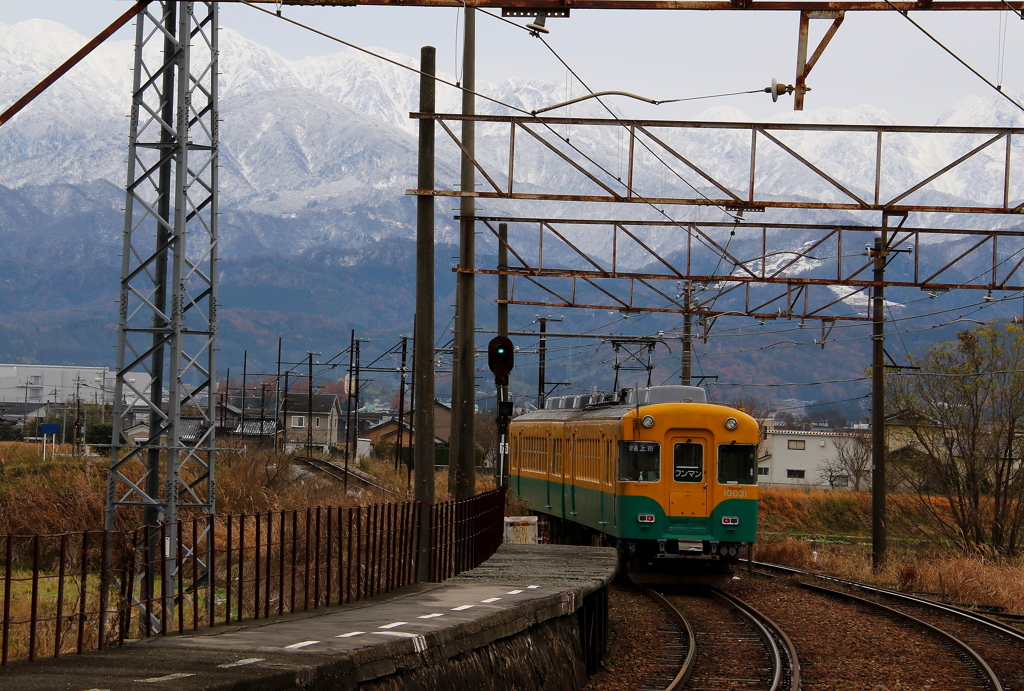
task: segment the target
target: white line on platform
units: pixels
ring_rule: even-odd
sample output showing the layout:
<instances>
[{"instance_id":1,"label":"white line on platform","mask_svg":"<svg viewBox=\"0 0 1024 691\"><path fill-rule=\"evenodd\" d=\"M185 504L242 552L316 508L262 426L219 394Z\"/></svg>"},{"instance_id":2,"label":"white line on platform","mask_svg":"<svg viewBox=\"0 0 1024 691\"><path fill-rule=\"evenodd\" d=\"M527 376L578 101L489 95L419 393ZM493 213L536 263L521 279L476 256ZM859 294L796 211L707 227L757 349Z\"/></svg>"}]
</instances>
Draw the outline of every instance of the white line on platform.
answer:
<instances>
[{"instance_id":1,"label":"white line on platform","mask_svg":"<svg viewBox=\"0 0 1024 691\"><path fill-rule=\"evenodd\" d=\"M409 622L399 621L380 626L377 628L384 629L389 629L404 625Z\"/></svg>"},{"instance_id":2,"label":"white line on platform","mask_svg":"<svg viewBox=\"0 0 1024 691\"><path fill-rule=\"evenodd\" d=\"M319 643L321 641L313 640L295 643L290 645L284 646L284 649L296 649L305 647Z\"/></svg>"},{"instance_id":3,"label":"white line on platform","mask_svg":"<svg viewBox=\"0 0 1024 691\"><path fill-rule=\"evenodd\" d=\"M175 673L159 677L146 679L140 679L134 681L144 683L149 683L170 681L187 678L195 675L191 673Z\"/></svg>"},{"instance_id":4,"label":"white line on platform","mask_svg":"<svg viewBox=\"0 0 1024 691\"><path fill-rule=\"evenodd\" d=\"M452 611L462 611L474 607L474 605L464 605L453 608L452 607Z\"/></svg>"},{"instance_id":5,"label":"white line on platform","mask_svg":"<svg viewBox=\"0 0 1024 691\"><path fill-rule=\"evenodd\" d=\"M432 614L422 615L417 618L425 619L427 619L434 618L444 616L442 613L430 613Z\"/></svg>"},{"instance_id":6,"label":"white line on platform","mask_svg":"<svg viewBox=\"0 0 1024 691\"><path fill-rule=\"evenodd\" d=\"M252 664L263 661L263 658L248 658L240 660L234 662L217 665L218 668L230 668L242 666Z\"/></svg>"},{"instance_id":7,"label":"white line on platform","mask_svg":"<svg viewBox=\"0 0 1024 691\"><path fill-rule=\"evenodd\" d=\"M341 634L334 637L342 638L348 638L367 633L362 631L354 631L349 633Z\"/></svg>"},{"instance_id":8,"label":"white line on platform","mask_svg":"<svg viewBox=\"0 0 1024 691\"><path fill-rule=\"evenodd\" d=\"M526 587L528 588L526 589L537 589L541 586L537 585L531 585Z\"/></svg>"},{"instance_id":9,"label":"white line on platform","mask_svg":"<svg viewBox=\"0 0 1024 691\"><path fill-rule=\"evenodd\" d=\"M399 637L406 638L416 638L421 637L417 634L399 631L376 631L372 634L378 635L382 635Z\"/></svg>"},{"instance_id":10,"label":"white line on platform","mask_svg":"<svg viewBox=\"0 0 1024 691\"><path fill-rule=\"evenodd\" d=\"M510 591L505 594L512 595L519 594L525 591L519 589L511 591Z\"/></svg>"},{"instance_id":11,"label":"white line on platform","mask_svg":"<svg viewBox=\"0 0 1024 691\"><path fill-rule=\"evenodd\" d=\"M497 601L501 599L500 597L494 597L486 599L485 599L480 602L484 603L492 603Z\"/></svg>"}]
</instances>

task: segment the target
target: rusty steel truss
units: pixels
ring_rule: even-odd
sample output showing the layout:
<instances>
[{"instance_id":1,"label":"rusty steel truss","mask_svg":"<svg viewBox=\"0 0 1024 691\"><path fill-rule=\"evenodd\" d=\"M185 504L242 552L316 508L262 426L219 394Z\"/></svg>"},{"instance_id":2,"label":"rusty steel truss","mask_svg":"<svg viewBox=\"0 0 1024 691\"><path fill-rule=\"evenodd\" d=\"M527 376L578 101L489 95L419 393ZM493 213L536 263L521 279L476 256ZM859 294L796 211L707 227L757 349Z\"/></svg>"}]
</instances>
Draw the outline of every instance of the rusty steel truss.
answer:
<instances>
[{"instance_id":1,"label":"rusty steel truss","mask_svg":"<svg viewBox=\"0 0 1024 691\"><path fill-rule=\"evenodd\" d=\"M468 0L464 2L460 0L221 0L225 2L238 2L282 6L352 6L373 5L399 7L404 6L461 7L493 8L518 8L536 10L594 9L681 10L785 11L827 12L844 11L962 11L1023 10L1024 3L1019 0L944 0L907 2L903 0L889 2L870 0L839 0L827 2L808 1L748 0L618 0Z\"/></svg>"},{"instance_id":2,"label":"rusty steel truss","mask_svg":"<svg viewBox=\"0 0 1024 691\"><path fill-rule=\"evenodd\" d=\"M795 110L803 110L806 93L811 90L807 85L807 77L844 21L846 12L897 12L909 18L909 12L958 11L1011 11L1024 17L1024 2L1005 0L960 0L948 1L919 0L914 2L866 1L839 0L834 2L766 1L748 0L469 0L290 0L224 0L249 4L274 4L280 14L282 6L401 6L466 7L500 9L505 17L543 16L548 17L569 17L571 10L663 10L799 12L795 82L792 88ZM832 21L814 51L808 56L810 24L813 19Z\"/></svg>"},{"instance_id":3,"label":"rusty steel truss","mask_svg":"<svg viewBox=\"0 0 1024 691\"><path fill-rule=\"evenodd\" d=\"M513 277L507 304L645 312L687 313L712 318L725 315L833 321L864 321L871 318L867 313L833 314L828 312L864 294L865 310L867 290L878 284L870 275L874 262L864 245L883 229L877 226L715 222L596 220L478 216L473 218L498 239L497 224L506 223L512 231L506 247L519 264L497 269L477 269L475 273ZM885 286L940 292L961 288L989 292L1024 290L1024 230L1004 231L890 227L888 254L907 254L891 267L903 272L885 280ZM653 249L642 235L655 228L677 235L671 256ZM714 288L714 297L686 304L675 283L686 281ZM618 266L618 256L632 247L658 270L637 271ZM602 239L611 253L599 258L581 249L573 239L584 234ZM968 283L949 277L968 262L983 259L987 270ZM965 241L967 246L950 256L946 244L926 242L934 235L949 235ZM739 253L716 238L715 230L728 232L755 252ZM727 295L742 296L742 311L709 307ZM527 283L527 293L547 293L547 301L517 296L516 280ZM542 247L551 255L553 245L561 258L556 266L545 266ZM803 233L800 247L793 248L789 240L795 232ZM716 271L698 271L695 266L715 265ZM813 261L814 275L805 275L808 263ZM838 285L850 291L839 295L832 288ZM567 253L577 261L563 259Z\"/></svg>"},{"instance_id":4,"label":"rusty steel truss","mask_svg":"<svg viewBox=\"0 0 1024 691\"><path fill-rule=\"evenodd\" d=\"M705 333L715 318L725 315L813 320L832 325L838 320L870 321L868 291L879 285L939 292L960 288L992 292L1024 290L1024 207L1023 128L771 124L578 119L501 116L474 116L492 128L484 146L478 136L475 164L482 182L473 196L500 205L511 199L536 211L539 201L570 213L528 216L478 212L472 218L498 240L500 223L509 224L506 248L515 261L503 268L474 269L474 273L513 276L508 304L698 315ZM949 159L898 184L890 173L907 155L901 137L946 136ZM987 169L991 188L967 202L935 188L937 181L972 167ZM615 128L624 133L618 171L614 169L599 137L589 136L588 128ZM516 170L557 164L559 190L539 188L536 180L520 180ZM881 284L873 275L874 257L866 248L885 228L888 273ZM722 168L720 148L702 152L705 133L731 136L733 166ZM666 209L702 207L722 220L675 220ZM678 286L687 281L715 291L714 297L685 301ZM464 115L412 116L436 119L454 147L462 149L455 128L446 123ZM821 138L842 137L847 171L828 159L837 145ZM774 176L787 167L803 176L799 189L791 189ZM618 218L588 218L593 201L624 213ZM436 187L429 190L409 190L410 195L467 196L461 190ZM667 178L674 184L672 197L663 193ZM728 307L714 307L726 295ZM672 172L652 175L652 168Z\"/></svg>"},{"instance_id":5,"label":"rusty steel truss","mask_svg":"<svg viewBox=\"0 0 1024 691\"><path fill-rule=\"evenodd\" d=\"M410 117L434 119L461 150L462 144L448 122L468 120L507 126L506 145L481 152L479 142L474 164L486 183L481 190L467 192L451 189L409 190L408 194L496 199L627 203L651 206L669 205L712 206L730 210L759 212L770 208L885 212L891 214L912 212L954 214L1023 214L1024 190L1013 183L1024 174L1024 165L1011 155L1015 141L1018 148L1024 145L1024 128L761 123L569 118L412 113ZM905 153L891 144L893 138L909 135L959 135L976 141L963 154L906 187L883 189L884 172L902 163ZM1001 168L998 193L977 204L911 203L912 197L926 191L938 179L995 151ZM595 192L524 191L516 186L516 159L524 141L551 159L559 159ZM825 156L816 161L801 149L801 135L825 135L838 133L857 134L864 144L859 156L871 163L871 180L846 179ZM572 127L576 138L588 128L625 129L628 135L624 176L617 176L606 163L589 156L561 133ZM679 143L698 149L699 141L692 134L711 131L734 133L745 142L747 164L728 175L711 170L714 155L702 162ZM822 190L819 200L808 199L805 192L771 192L764 187L771 179L759 167L759 154L774 153L772 164L803 168ZM659 194L637 164L638 155L658 158L655 167L682 171L706 189L689 196Z\"/></svg>"}]
</instances>

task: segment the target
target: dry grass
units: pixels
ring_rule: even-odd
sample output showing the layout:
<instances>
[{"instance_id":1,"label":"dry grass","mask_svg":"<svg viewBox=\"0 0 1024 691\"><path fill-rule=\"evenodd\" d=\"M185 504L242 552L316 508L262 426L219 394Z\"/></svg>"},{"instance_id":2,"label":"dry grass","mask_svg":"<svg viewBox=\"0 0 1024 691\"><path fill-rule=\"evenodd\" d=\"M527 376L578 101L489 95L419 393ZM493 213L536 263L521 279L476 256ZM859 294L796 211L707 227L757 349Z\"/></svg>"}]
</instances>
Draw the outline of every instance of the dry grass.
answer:
<instances>
[{"instance_id":1,"label":"dry grass","mask_svg":"<svg viewBox=\"0 0 1024 691\"><path fill-rule=\"evenodd\" d=\"M790 538L770 538L759 541L755 554L757 559L904 591L935 594L943 599L960 603L1002 607L1011 613L1024 614L1024 558L994 560L976 556L967 556L935 550L920 550L890 549L885 567L879 572L872 571L870 547L821 543Z\"/></svg>"},{"instance_id":2,"label":"dry grass","mask_svg":"<svg viewBox=\"0 0 1024 691\"><path fill-rule=\"evenodd\" d=\"M294 457L250 445L218 452L216 470L217 494L217 513L223 515L309 508L319 506L348 507L413 499L405 467L396 470L390 460L365 459L357 466L377 478L378 489L352 482L348 485L294 463ZM61 456L43 461L37 444L2 443L0 447L0 534L50 534L102 529L106 493L107 458ZM436 501L449 501L447 470L439 470L435 476ZM131 530L141 524L141 515L124 512L118 522L118 528ZM494 477L482 472L477 475L477 492L494 489ZM139 464L126 472L141 474L143 465ZM340 458L332 458L335 463L343 464Z\"/></svg>"},{"instance_id":3,"label":"dry grass","mask_svg":"<svg viewBox=\"0 0 1024 691\"><path fill-rule=\"evenodd\" d=\"M70 532L89 529L94 530L102 526L106 484L106 459L95 457L77 458L69 455L43 461L37 444L5 443L0 446L0 534L24 534Z\"/></svg>"}]
</instances>

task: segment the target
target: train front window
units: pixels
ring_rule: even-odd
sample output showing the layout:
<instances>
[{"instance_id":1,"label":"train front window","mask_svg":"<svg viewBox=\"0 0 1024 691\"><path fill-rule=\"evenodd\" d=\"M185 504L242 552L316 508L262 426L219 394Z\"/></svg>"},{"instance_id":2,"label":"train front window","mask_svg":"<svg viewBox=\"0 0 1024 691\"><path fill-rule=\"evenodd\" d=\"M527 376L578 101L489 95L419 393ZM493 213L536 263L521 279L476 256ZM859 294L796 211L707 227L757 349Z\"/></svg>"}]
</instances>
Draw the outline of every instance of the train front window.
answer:
<instances>
[{"instance_id":1,"label":"train front window","mask_svg":"<svg viewBox=\"0 0 1024 691\"><path fill-rule=\"evenodd\" d=\"M673 463L673 479L678 482L701 482L703 478L703 445L695 443L687 442L674 444Z\"/></svg>"},{"instance_id":2,"label":"train front window","mask_svg":"<svg viewBox=\"0 0 1024 691\"><path fill-rule=\"evenodd\" d=\"M660 482L660 470L661 458L660 443L643 441L619 441L619 481L626 482Z\"/></svg>"},{"instance_id":3,"label":"train front window","mask_svg":"<svg viewBox=\"0 0 1024 691\"><path fill-rule=\"evenodd\" d=\"M718 448L718 483L723 484L747 484L752 485L756 484L756 445L746 444L721 444Z\"/></svg>"}]
</instances>

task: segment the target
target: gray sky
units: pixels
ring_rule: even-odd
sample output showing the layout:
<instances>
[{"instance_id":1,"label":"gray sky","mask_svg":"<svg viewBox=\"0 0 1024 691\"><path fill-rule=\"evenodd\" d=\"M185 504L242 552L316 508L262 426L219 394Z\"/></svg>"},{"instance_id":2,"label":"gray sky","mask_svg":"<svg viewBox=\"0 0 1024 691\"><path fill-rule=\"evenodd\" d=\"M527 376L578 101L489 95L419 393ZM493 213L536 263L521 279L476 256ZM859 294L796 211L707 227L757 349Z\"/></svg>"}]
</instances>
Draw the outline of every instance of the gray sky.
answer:
<instances>
[{"instance_id":1,"label":"gray sky","mask_svg":"<svg viewBox=\"0 0 1024 691\"><path fill-rule=\"evenodd\" d=\"M617 11L574 11L570 19L550 19L548 41L594 90L627 90L659 100L762 88L774 77L787 84L794 79L798 14L757 12ZM850 13L810 77L806 108L850 108L865 103L887 111L900 123L930 125L943 111L970 94L989 94L991 90L897 13ZM418 55L420 45L437 46L440 70L456 72L458 13L452 9L397 7L285 7L285 15L362 46L381 46L409 55ZM1019 95L1024 89L1024 21L1006 12L948 13L912 12L912 16L981 73L995 83L1002 56L1004 89ZM498 20L480 15L478 21L478 79L496 82L512 77L565 82L569 75L539 40ZM291 59L337 52L341 46L245 6L223 3L221 23ZM37 16L58 21L86 35L93 36L129 5L125 0L0 0L0 23L11 24ZM791 96L774 105L765 93L676 105L629 107L630 116L689 119L715 104L733 106L756 118L773 119L792 112ZM812 43L825 31L830 22L818 19L812 22ZM1001 20L1005 36L1005 50L1000 50ZM127 28L117 37L129 38Z\"/></svg>"}]
</instances>

